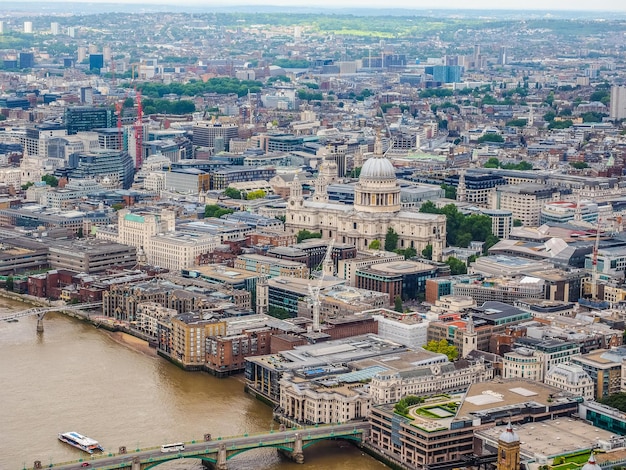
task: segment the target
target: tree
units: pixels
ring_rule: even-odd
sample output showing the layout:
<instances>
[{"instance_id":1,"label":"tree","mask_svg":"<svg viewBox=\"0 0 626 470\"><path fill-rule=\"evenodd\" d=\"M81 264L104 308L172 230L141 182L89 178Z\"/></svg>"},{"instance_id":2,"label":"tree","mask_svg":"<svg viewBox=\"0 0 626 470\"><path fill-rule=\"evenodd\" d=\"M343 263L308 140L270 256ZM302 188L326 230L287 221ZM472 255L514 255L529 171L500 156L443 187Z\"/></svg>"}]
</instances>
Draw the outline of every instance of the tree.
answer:
<instances>
[{"instance_id":1,"label":"tree","mask_svg":"<svg viewBox=\"0 0 626 470\"><path fill-rule=\"evenodd\" d=\"M321 238L322 234L319 232L311 232L307 230L300 230L297 235L297 243L301 243L303 241L309 239Z\"/></svg>"},{"instance_id":2,"label":"tree","mask_svg":"<svg viewBox=\"0 0 626 470\"><path fill-rule=\"evenodd\" d=\"M47 175L42 176L41 180L45 182L50 186L53 187L57 187L59 182L57 178L54 176L49 174Z\"/></svg>"},{"instance_id":3,"label":"tree","mask_svg":"<svg viewBox=\"0 0 626 470\"><path fill-rule=\"evenodd\" d=\"M516 227L521 227L523 224L521 220L519 219L514 219L513 222L513 226Z\"/></svg>"},{"instance_id":4,"label":"tree","mask_svg":"<svg viewBox=\"0 0 626 470\"><path fill-rule=\"evenodd\" d=\"M21 188L24 192L25 191L30 187L34 185L34 183L32 182L28 182L22 185L21 184Z\"/></svg>"},{"instance_id":5,"label":"tree","mask_svg":"<svg viewBox=\"0 0 626 470\"><path fill-rule=\"evenodd\" d=\"M527 120L522 118L516 118L518 119L513 119L507 122L505 126L518 127L525 127L527 124Z\"/></svg>"},{"instance_id":6,"label":"tree","mask_svg":"<svg viewBox=\"0 0 626 470\"><path fill-rule=\"evenodd\" d=\"M83 238L84 236L84 234L83 227L79 227L76 234L77 238Z\"/></svg>"},{"instance_id":7,"label":"tree","mask_svg":"<svg viewBox=\"0 0 626 470\"><path fill-rule=\"evenodd\" d=\"M273 317L280 319L285 319L290 318L292 317L288 311L289 310L287 310L283 308L270 306L268 310L268 314Z\"/></svg>"},{"instance_id":8,"label":"tree","mask_svg":"<svg viewBox=\"0 0 626 470\"><path fill-rule=\"evenodd\" d=\"M450 267L451 273L452 275L467 274L467 268L466 264L462 261L453 257L449 257L445 263Z\"/></svg>"},{"instance_id":9,"label":"tree","mask_svg":"<svg viewBox=\"0 0 626 470\"><path fill-rule=\"evenodd\" d=\"M496 158L495 157L491 157L484 163L483 167L486 168L499 168L500 164L499 160Z\"/></svg>"},{"instance_id":10,"label":"tree","mask_svg":"<svg viewBox=\"0 0 626 470\"><path fill-rule=\"evenodd\" d=\"M589 168L589 165L585 162L581 162L576 161L568 163L574 168L580 170L587 168Z\"/></svg>"},{"instance_id":11,"label":"tree","mask_svg":"<svg viewBox=\"0 0 626 470\"><path fill-rule=\"evenodd\" d=\"M457 189L455 186L446 184L441 184L441 188L444 189L445 193L445 198L456 200Z\"/></svg>"},{"instance_id":12,"label":"tree","mask_svg":"<svg viewBox=\"0 0 626 470\"><path fill-rule=\"evenodd\" d=\"M556 117L556 113L553 111L548 111L543 115L543 119L548 122L552 122L555 118Z\"/></svg>"},{"instance_id":13,"label":"tree","mask_svg":"<svg viewBox=\"0 0 626 470\"><path fill-rule=\"evenodd\" d=\"M565 129L573 126L573 121L569 119L565 120L559 121L554 120L548 125L548 129Z\"/></svg>"},{"instance_id":14,"label":"tree","mask_svg":"<svg viewBox=\"0 0 626 470\"><path fill-rule=\"evenodd\" d=\"M403 311L403 303L401 297L398 295L397 295L394 300L394 310L397 312L402 313Z\"/></svg>"},{"instance_id":15,"label":"tree","mask_svg":"<svg viewBox=\"0 0 626 470\"><path fill-rule=\"evenodd\" d=\"M361 167L355 167L350 173L350 178L359 178L361 171Z\"/></svg>"},{"instance_id":16,"label":"tree","mask_svg":"<svg viewBox=\"0 0 626 470\"><path fill-rule=\"evenodd\" d=\"M397 245L399 237L398 235L393 228L389 227L386 234L385 238L385 242L384 246L386 251L394 251L397 247Z\"/></svg>"},{"instance_id":17,"label":"tree","mask_svg":"<svg viewBox=\"0 0 626 470\"><path fill-rule=\"evenodd\" d=\"M447 340L442 339L438 341L434 340L429 341L423 348L429 351L446 355L451 362L458 357L458 351L455 346L448 344Z\"/></svg>"},{"instance_id":18,"label":"tree","mask_svg":"<svg viewBox=\"0 0 626 470\"><path fill-rule=\"evenodd\" d=\"M405 258L405 259L409 259L414 258L417 254L417 252L415 248L408 246L404 251L403 249L403 254Z\"/></svg>"},{"instance_id":19,"label":"tree","mask_svg":"<svg viewBox=\"0 0 626 470\"><path fill-rule=\"evenodd\" d=\"M500 143L504 142L504 138L500 134L492 133L486 133L477 139L477 142L480 143L488 142L491 143Z\"/></svg>"},{"instance_id":20,"label":"tree","mask_svg":"<svg viewBox=\"0 0 626 470\"><path fill-rule=\"evenodd\" d=\"M111 207L116 211L118 211L124 208L124 204L120 203L113 203Z\"/></svg>"},{"instance_id":21,"label":"tree","mask_svg":"<svg viewBox=\"0 0 626 470\"><path fill-rule=\"evenodd\" d=\"M227 187L224 191L224 195L232 199L242 199L241 191L235 188L231 187Z\"/></svg>"},{"instance_id":22,"label":"tree","mask_svg":"<svg viewBox=\"0 0 626 470\"><path fill-rule=\"evenodd\" d=\"M430 244L428 244L422 251L422 256L426 259L432 260L433 248L434 247Z\"/></svg>"},{"instance_id":23,"label":"tree","mask_svg":"<svg viewBox=\"0 0 626 470\"><path fill-rule=\"evenodd\" d=\"M6 280L6 285L5 283L6 289L6 290L11 291L13 291L14 285L14 280L13 276L8 276Z\"/></svg>"},{"instance_id":24,"label":"tree","mask_svg":"<svg viewBox=\"0 0 626 470\"><path fill-rule=\"evenodd\" d=\"M374 240L369 244L369 249L374 250L379 250L381 245L381 244L380 240L376 240L378 239Z\"/></svg>"},{"instance_id":25,"label":"tree","mask_svg":"<svg viewBox=\"0 0 626 470\"><path fill-rule=\"evenodd\" d=\"M620 393L612 394L605 398L598 400L602 404L615 408L623 412L626 412L626 392L618 392Z\"/></svg>"},{"instance_id":26,"label":"tree","mask_svg":"<svg viewBox=\"0 0 626 470\"><path fill-rule=\"evenodd\" d=\"M260 189L258 190L252 191L246 194L246 199L249 200L261 199L265 197L266 196L266 192L264 190Z\"/></svg>"},{"instance_id":27,"label":"tree","mask_svg":"<svg viewBox=\"0 0 626 470\"><path fill-rule=\"evenodd\" d=\"M212 218L210 217L219 218L224 215L233 213L234 211L230 209L225 209L217 205L206 205L204 215L205 218Z\"/></svg>"}]
</instances>

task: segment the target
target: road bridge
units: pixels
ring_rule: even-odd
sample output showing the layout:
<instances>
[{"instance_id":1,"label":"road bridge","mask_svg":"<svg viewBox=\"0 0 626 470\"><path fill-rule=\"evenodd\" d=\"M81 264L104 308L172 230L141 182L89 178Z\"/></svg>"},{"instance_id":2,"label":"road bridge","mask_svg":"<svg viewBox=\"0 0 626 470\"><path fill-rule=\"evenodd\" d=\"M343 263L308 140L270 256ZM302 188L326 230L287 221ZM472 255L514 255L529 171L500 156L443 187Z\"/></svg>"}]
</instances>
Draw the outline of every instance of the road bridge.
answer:
<instances>
[{"instance_id":1,"label":"road bridge","mask_svg":"<svg viewBox=\"0 0 626 470\"><path fill-rule=\"evenodd\" d=\"M0 320L7 321L7 322L16 321L20 318L32 316L37 316L37 332L43 332L43 319L46 313L50 312L77 311L87 310L97 308L102 306L102 302L91 302L93 303L88 303L69 305L45 307L37 307L5 315L0 317Z\"/></svg>"},{"instance_id":2,"label":"road bridge","mask_svg":"<svg viewBox=\"0 0 626 470\"><path fill-rule=\"evenodd\" d=\"M359 443L365 440L369 434L370 428L369 421L293 429L262 434L247 435L211 440L209 435L205 436L205 440L185 443L185 450L167 453L161 452L160 446L147 449L138 449L131 452L122 447L117 454L105 453L76 461L45 465L37 460L31 470L39 470L45 468L53 468L57 470L81 470L86 461L90 468L100 470L127 469L132 470L147 470L168 461L185 458L201 459L205 467L220 470L228 470L227 461L237 455L252 449L265 448L274 448L297 463L304 463L304 449L322 440L335 439L344 439Z\"/></svg>"}]
</instances>

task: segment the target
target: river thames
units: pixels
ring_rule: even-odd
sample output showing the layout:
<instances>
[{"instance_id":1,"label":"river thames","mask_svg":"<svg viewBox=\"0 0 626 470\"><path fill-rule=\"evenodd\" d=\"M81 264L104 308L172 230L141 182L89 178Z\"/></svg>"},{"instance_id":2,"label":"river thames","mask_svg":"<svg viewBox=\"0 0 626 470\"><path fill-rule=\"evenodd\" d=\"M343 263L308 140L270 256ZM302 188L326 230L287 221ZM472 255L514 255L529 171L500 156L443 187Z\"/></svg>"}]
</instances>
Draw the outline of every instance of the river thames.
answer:
<instances>
[{"instance_id":1,"label":"river thames","mask_svg":"<svg viewBox=\"0 0 626 470\"><path fill-rule=\"evenodd\" d=\"M271 408L246 394L241 377L218 379L206 373L184 371L158 356L142 342L124 334L107 332L60 314L48 314L44 321L45 333L37 335L35 317L24 318L16 323L0 322L0 470L15 470L32 467L36 459L45 465L84 458L88 455L57 440L58 432L76 431L98 440L107 451L116 452L121 445L130 450L181 441L201 440L206 432L214 437L268 431L279 426L271 420ZM335 469L360 470L384 469L388 468L345 441L319 443L305 451L305 464L298 465L280 457L274 449L261 449L243 453L229 461L229 468L239 470ZM179 460L161 465L158 469L195 470L203 468L198 460ZM29 308L23 304L0 298L0 317L7 312Z\"/></svg>"}]
</instances>

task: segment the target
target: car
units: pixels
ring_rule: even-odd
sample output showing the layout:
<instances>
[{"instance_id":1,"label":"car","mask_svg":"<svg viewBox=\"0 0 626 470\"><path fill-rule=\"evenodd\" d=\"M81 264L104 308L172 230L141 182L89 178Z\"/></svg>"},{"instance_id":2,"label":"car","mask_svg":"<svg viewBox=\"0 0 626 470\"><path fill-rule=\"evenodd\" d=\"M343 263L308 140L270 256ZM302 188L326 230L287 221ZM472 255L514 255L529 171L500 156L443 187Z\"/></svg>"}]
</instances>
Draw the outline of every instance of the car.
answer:
<instances>
[{"instance_id":1,"label":"car","mask_svg":"<svg viewBox=\"0 0 626 470\"><path fill-rule=\"evenodd\" d=\"M81 465L81 467L89 467L90 465L90 463L88 462L83 462Z\"/></svg>"}]
</instances>

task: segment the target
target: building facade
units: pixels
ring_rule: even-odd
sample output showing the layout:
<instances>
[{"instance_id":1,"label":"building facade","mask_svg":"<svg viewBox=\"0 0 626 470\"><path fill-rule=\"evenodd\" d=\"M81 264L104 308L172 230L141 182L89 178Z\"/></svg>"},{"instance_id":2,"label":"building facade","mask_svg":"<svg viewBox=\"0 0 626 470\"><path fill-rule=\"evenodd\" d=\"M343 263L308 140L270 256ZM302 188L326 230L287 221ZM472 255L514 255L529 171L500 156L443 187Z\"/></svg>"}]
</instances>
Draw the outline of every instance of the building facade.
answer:
<instances>
[{"instance_id":1,"label":"building facade","mask_svg":"<svg viewBox=\"0 0 626 470\"><path fill-rule=\"evenodd\" d=\"M329 202L326 190L327 182L319 175L313 200L304 200L302 193L302 184L295 178L288 203L285 228L293 233L305 230L322 233L322 238L334 239L340 242L354 244L358 250L367 249L375 239L383 243L388 232L392 231L399 235L396 248L405 249L411 247L419 253L429 245L433 247L433 260L440 260L445 241L446 219L443 215L422 213L403 210L400 203L400 189L393 164L380 154L367 160L362 168L359 180L355 188L355 201L353 206Z\"/></svg>"}]
</instances>

